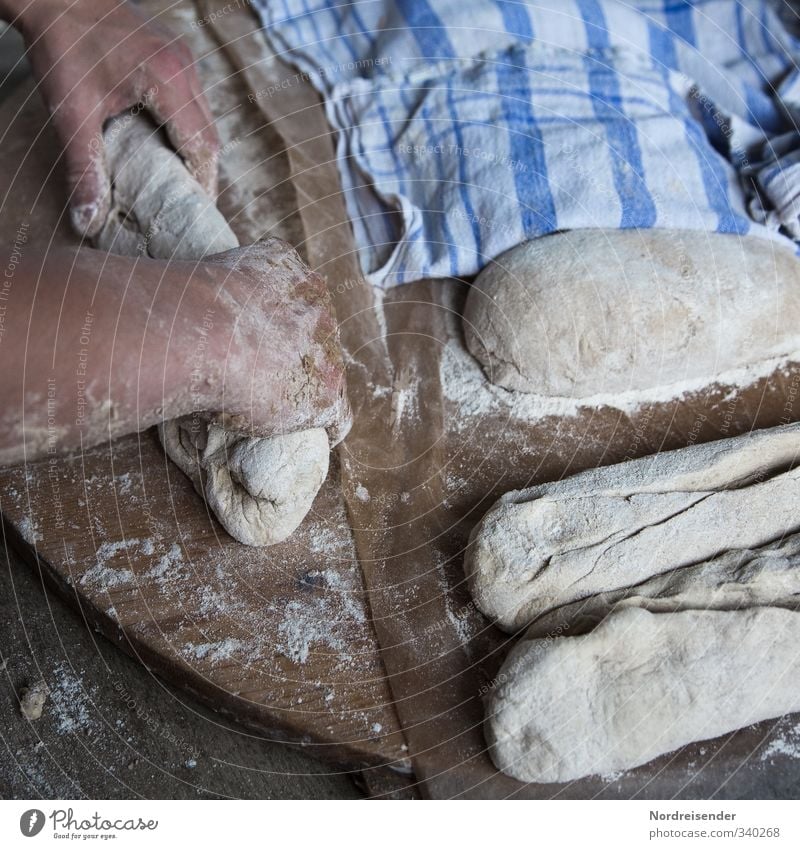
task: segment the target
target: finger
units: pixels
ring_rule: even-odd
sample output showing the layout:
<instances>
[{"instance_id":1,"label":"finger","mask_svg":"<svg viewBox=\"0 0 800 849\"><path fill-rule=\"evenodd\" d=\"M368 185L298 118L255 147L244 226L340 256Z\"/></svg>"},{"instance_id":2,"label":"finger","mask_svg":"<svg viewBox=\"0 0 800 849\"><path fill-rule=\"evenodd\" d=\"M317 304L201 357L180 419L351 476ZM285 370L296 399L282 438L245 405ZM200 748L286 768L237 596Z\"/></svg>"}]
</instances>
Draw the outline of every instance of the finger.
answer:
<instances>
[{"instance_id":1,"label":"finger","mask_svg":"<svg viewBox=\"0 0 800 849\"><path fill-rule=\"evenodd\" d=\"M92 237L98 233L107 217L110 201L110 184L102 132L102 123L97 109L87 114L86 110L75 106L66 106L58 109L54 115L55 127L64 151L71 223L75 231L81 236Z\"/></svg>"},{"instance_id":2,"label":"finger","mask_svg":"<svg viewBox=\"0 0 800 849\"><path fill-rule=\"evenodd\" d=\"M199 82L192 83L191 79L195 76L193 69L186 69L173 80L160 86L148 103L149 110L158 123L163 126L174 149L184 160L189 170L211 197L216 197L217 171L217 162L220 146L219 138L209 109L204 97L200 91Z\"/></svg>"}]
</instances>

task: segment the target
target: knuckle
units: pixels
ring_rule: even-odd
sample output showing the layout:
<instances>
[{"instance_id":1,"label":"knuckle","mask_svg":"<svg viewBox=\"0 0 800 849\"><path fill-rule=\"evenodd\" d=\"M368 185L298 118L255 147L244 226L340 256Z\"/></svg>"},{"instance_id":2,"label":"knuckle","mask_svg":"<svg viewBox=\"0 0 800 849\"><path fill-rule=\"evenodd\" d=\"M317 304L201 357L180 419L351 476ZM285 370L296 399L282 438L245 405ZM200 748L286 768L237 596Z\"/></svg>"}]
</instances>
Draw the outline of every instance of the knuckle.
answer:
<instances>
[{"instance_id":1,"label":"knuckle","mask_svg":"<svg viewBox=\"0 0 800 849\"><path fill-rule=\"evenodd\" d=\"M154 64L154 69L158 77L163 80L168 80L174 84L175 79L181 76L185 68L185 64L174 48L173 46L161 50L155 59Z\"/></svg>"}]
</instances>

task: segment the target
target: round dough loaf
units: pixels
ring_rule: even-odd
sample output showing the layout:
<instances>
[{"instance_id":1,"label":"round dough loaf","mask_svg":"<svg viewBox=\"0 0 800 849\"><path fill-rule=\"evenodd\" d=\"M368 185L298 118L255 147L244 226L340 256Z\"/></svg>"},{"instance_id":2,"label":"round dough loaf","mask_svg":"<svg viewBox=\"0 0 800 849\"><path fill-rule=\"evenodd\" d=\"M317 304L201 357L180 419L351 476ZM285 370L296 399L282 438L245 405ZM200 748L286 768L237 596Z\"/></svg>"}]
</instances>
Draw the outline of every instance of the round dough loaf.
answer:
<instances>
[{"instance_id":1,"label":"round dough loaf","mask_svg":"<svg viewBox=\"0 0 800 849\"><path fill-rule=\"evenodd\" d=\"M242 436L212 424L198 430L190 428L191 417L164 422L159 429L161 440L169 456L192 481L199 494L203 496L227 532L238 541L251 546L268 546L283 541L293 533L308 513L319 489L327 476L330 453L327 432L319 427L278 437L261 439Z\"/></svg>"},{"instance_id":2,"label":"round dough loaf","mask_svg":"<svg viewBox=\"0 0 800 849\"><path fill-rule=\"evenodd\" d=\"M710 384L736 370L800 352L800 281L796 256L784 247L761 238L685 231L610 231L597 229L554 234L516 246L485 268L476 280L467 299L463 324L468 349L481 363L489 380L510 390L577 399L655 389L686 383Z\"/></svg>"}]
</instances>

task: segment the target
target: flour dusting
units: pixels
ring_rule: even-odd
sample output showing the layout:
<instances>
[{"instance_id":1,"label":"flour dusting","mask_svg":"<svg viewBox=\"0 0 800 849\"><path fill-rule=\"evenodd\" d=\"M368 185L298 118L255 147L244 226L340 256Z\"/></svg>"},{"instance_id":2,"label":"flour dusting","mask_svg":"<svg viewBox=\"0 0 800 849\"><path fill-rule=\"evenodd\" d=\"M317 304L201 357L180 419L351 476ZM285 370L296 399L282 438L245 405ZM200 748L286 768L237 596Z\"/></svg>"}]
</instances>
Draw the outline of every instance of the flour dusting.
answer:
<instances>
[{"instance_id":1,"label":"flour dusting","mask_svg":"<svg viewBox=\"0 0 800 849\"><path fill-rule=\"evenodd\" d=\"M61 734L71 734L90 731L94 725L90 711L92 702L81 680L69 667L66 663L60 663L54 671L56 681L50 688L50 702L56 718L56 731Z\"/></svg>"},{"instance_id":2,"label":"flour dusting","mask_svg":"<svg viewBox=\"0 0 800 849\"><path fill-rule=\"evenodd\" d=\"M670 402L720 386L732 387L727 399L761 379L776 373L785 372L789 364L788 358L767 360L749 367L735 370L718 375L713 385L701 379L682 382L646 390L631 391L617 394L602 394L584 398L549 397L529 393L510 391L491 383L486 377L480 365L458 340L453 339L443 350L440 365L440 376L445 398L456 405L461 415L454 417L453 426L464 428L468 426L468 417L482 417L495 413L502 413L527 421L535 421L549 416L572 417L587 409L602 407L613 408L630 415L638 411L645 405Z\"/></svg>"},{"instance_id":3,"label":"flour dusting","mask_svg":"<svg viewBox=\"0 0 800 849\"><path fill-rule=\"evenodd\" d=\"M343 660L352 660L348 652L349 638L348 632L354 624L363 625L367 618L361 601L349 587L349 582L335 570L327 570L308 572L307 579L320 578L326 586L324 593L307 601L293 600L286 605L283 619L277 628L284 641L277 648L292 661L303 664L307 662L313 645L319 643L342 655Z\"/></svg>"},{"instance_id":4,"label":"flour dusting","mask_svg":"<svg viewBox=\"0 0 800 849\"><path fill-rule=\"evenodd\" d=\"M777 755L788 757L795 759L800 758L800 723L781 730L780 734L769 742L761 754L761 761L771 760Z\"/></svg>"}]
</instances>

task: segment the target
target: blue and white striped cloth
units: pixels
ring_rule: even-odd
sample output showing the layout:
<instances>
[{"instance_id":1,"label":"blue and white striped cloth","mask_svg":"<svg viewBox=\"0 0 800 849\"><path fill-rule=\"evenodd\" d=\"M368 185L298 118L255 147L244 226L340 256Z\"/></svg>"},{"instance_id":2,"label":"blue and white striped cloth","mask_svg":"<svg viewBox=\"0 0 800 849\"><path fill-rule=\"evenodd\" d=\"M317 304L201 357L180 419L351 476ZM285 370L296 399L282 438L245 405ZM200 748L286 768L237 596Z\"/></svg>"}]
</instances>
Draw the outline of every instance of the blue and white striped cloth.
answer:
<instances>
[{"instance_id":1,"label":"blue and white striped cloth","mask_svg":"<svg viewBox=\"0 0 800 849\"><path fill-rule=\"evenodd\" d=\"M425 277L470 276L514 244L559 230L586 228L681 228L762 236L787 241L800 237L800 138L795 121L800 113L800 42L787 29L777 0L542 0L533 3L492 0L256 0L272 49L310 79L325 99L328 118L338 131L338 160L363 268L371 283L388 286ZM260 96L279 96L289 79Z\"/></svg>"}]
</instances>

